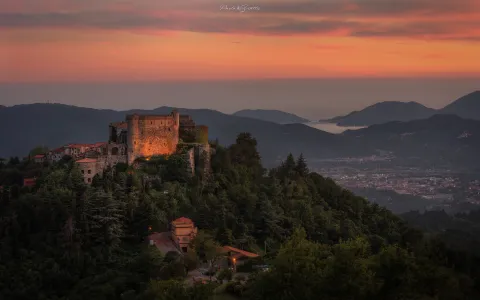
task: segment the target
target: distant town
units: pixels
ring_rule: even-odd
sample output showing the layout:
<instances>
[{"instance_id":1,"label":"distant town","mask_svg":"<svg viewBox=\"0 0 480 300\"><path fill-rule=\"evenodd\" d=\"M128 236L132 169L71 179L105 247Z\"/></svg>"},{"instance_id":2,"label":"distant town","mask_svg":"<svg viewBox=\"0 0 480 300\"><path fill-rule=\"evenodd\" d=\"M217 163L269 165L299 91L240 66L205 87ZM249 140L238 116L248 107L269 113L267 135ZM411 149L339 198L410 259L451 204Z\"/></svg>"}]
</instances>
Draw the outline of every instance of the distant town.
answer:
<instances>
[{"instance_id":1,"label":"distant town","mask_svg":"<svg viewBox=\"0 0 480 300\"><path fill-rule=\"evenodd\" d=\"M476 205L480 205L480 181L479 174L464 173L445 168L434 169L428 168L395 166L394 164L377 166L364 162L371 162L390 161L391 157L380 156L382 157L371 157L360 159L348 159L324 161L314 164L313 170L327 177L329 177L345 188L354 190L363 189L370 189L388 191L392 191L400 195L407 195L416 196L425 200L431 201L430 209L438 207L445 208L451 204L461 202Z\"/></svg>"}]
</instances>

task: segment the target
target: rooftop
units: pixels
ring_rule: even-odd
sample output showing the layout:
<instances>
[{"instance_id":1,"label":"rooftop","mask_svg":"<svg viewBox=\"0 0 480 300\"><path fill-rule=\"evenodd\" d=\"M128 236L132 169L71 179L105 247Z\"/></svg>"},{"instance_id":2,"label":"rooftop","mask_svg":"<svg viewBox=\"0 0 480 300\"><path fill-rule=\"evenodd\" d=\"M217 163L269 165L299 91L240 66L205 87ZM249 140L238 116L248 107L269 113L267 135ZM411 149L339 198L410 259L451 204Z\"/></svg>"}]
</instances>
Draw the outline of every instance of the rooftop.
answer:
<instances>
[{"instance_id":1,"label":"rooftop","mask_svg":"<svg viewBox=\"0 0 480 300\"><path fill-rule=\"evenodd\" d=\"M223 248L225 251L234 252L241 255L238 256L244 256L250 258L254 258L259 257L259 255L251 252L246 251L236 248L229 246L224 246Z\"/></svg>"},{"instance_id":2,"label":"rooftop","mask_svg":"<svg viewBox=\"0 0 480 300\"><path fill-rule=\"evenodd\" d=\"M172 223L177 225L182 224L193 224L193 221L190 219L185 217L181 217L173 221L172 222Z\"/></svg>"},{"instance_id":3,"label":"rooftop","mask_svg":"<svg viewBox=\"0 0 480 300\"><path fill-rule=\"evenodd\" d=\"M81 160L76 161L76 163L93 163L97 162L97 159L89 158L85 158L83 159L79 159Z\"/></svg>"},{"instance_id":4,"label":"rooftop","mask_svg":"<svg viewBox=\"0 0 480 300\"><path fill-rule=\"evenodd\" d=\"M154 233L149 236L148 239L153 241L155 245L161 252L165 254L172 251L175 252L181 253L172 239L171 234L170 232L163 232L159 233Z\"/></svg>"}]
</instances>

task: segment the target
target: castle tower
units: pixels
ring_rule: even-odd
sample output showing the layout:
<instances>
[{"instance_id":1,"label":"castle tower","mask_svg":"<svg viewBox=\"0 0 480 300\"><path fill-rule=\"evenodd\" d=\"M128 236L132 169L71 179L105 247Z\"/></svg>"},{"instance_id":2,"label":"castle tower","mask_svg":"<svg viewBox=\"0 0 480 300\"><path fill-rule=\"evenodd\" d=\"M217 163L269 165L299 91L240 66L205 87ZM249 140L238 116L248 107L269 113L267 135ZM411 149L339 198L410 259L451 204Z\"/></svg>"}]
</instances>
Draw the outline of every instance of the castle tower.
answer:
<instances>
[{"instance_id":1,"label":"castle tower","mask_svg":"<svg viewBox=\"0 0 480 300\"><path fill-rule=\"evenodd\" d=\"M172 115L174 119L175 125L178 129L180 126L180 116L179 112L175 109L172 111Z\"/></svg>"},{"instance_id":2,"label":"castle tower","mask_svg":"<svg viewBox=\"0 0 480 300\"><path fill-rule=\"evenodd\" d=\"M146 158L159 155L169 155L175 153L179 140L179 132L180 120L178 112L175 111L168 115L131 115L127 116L127 128L128 133L127 137L128 157L128 164L133 164L136 159L142 157Z\"/></svg>"},{"instance_id":3,"label":"castle tower","mask_svg":"<svg viewBox=\"0 0 480 300\"><path fill-rule=\"evenodd\" d=\"M133 164L133 163L137 157L136 154L138 151L138 140L140 136L139 120L139 116L136 114L132 115L127 116L127 124L128 128L127 141L127 161L129 165Z\"/></svg>"}]
</instances>

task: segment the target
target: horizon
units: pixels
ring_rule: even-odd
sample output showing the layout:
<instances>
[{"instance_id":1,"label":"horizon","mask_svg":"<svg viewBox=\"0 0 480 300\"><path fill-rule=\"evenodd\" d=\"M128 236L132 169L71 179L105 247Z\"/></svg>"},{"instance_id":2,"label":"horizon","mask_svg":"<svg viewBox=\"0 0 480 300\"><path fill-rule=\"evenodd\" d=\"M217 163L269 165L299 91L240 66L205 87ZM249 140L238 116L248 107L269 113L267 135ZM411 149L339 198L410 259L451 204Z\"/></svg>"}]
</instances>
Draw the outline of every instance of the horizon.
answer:
<instances>
[{"instance_id":1,"label":"horizon","mask_svg":"<svg viewBox=\"0 0 480 300\"><path fill-rule=\"evenodd\" d=\"M95 83L30 83L0 84L0 92L3 96L0 100L0 105L11 106L19 104L46 103L57 103L97 109L111 109L121 111L136 109L154 109L162 106L179 107L189 109L212 109L228 114L244 109L267 109L284 111L311 120L325 119L349 113L380 102L394 101L401 102L416 102L430 108L439 109L465 95L480 89L480 80L472 78L350 78L348 79L302 79L202 81L159 82Z\"/></svg>"},{"instance_id":2,"label":"horizon","mask_svg":"<svg viewBox=\"0 0 480 300\"><path fill-rule=\"evenodd\" d=\"M179 0L175 1L133 0L44 0L0 1L0 70L0 92L2 105L51 101L97 108L144 109L165 105L193 108L205 107L229 113L243 109L275 109L293 113L309 119L333 117L383 101L414 101L432 108L439 108L472 91L480 89L480 3L476 0L427 0L392 2L395 0L245 0L240 3L234 0Z\"/></svg>"}]
</instances>

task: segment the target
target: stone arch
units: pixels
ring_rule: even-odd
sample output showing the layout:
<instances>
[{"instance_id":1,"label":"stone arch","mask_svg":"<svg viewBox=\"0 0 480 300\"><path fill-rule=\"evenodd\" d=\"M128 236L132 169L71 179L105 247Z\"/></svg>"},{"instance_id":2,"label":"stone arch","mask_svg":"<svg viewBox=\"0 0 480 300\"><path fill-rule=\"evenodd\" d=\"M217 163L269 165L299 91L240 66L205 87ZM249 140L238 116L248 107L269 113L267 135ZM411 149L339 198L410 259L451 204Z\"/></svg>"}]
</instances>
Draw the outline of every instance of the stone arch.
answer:
<instances>
[{"instance_id":1,"label":"stone arch","mask_svg":"<svg viewBox=\"0 0 480 300\"><path fill-rule=\"evenodd\" d=\"M111 155L118 155L119 154L119 150L118 147L115 147L111 149Z\"/></svg>"}]
</instances>

